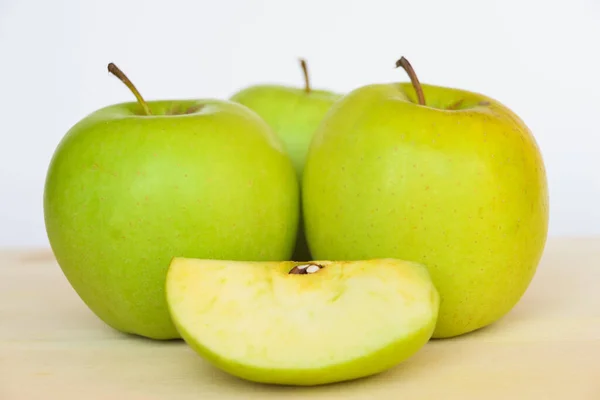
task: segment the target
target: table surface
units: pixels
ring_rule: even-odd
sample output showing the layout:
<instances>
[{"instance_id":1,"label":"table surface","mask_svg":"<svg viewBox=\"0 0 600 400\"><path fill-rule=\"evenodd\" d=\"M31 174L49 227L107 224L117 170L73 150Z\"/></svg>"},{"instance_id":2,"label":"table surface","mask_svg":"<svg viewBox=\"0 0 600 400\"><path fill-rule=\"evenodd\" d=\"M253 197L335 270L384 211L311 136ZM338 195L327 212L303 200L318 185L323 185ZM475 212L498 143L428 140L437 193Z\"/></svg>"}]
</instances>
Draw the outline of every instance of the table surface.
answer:
<instances>
[{"instance_id":1,"label":"table surface","mask_svg":"<svg viewBox=\"0 0 600 400\"><path fill-rule=\"evenodd\" d=\"M431 341L408 361L389 371L369 378L338 384L308 388L272 386L249 383L222 373L205 362L181 341L159 342L123 335L108 328L89 311L71 288L49 251L3 250L0 256L0 400L25 399L103 399L151 400L164 399L277 399L281 398L342 399L368 399L374 396L380 399L562 399L600 399L600 238L549 239L535 279L518 305L502 320L484 329L458 338Z\"/></svg>"}]
</instances>

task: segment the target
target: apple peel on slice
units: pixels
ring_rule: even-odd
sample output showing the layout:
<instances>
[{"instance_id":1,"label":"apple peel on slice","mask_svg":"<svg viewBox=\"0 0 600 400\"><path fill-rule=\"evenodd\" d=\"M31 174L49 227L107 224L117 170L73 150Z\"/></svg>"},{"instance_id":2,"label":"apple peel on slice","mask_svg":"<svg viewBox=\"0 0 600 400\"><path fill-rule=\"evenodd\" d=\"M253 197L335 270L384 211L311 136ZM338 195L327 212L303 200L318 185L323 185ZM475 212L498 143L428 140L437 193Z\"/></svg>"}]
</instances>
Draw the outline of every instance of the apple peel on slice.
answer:
<instances>
[{"instance_id":1,"label":"apple peel on slice","mask_svg":"<svg viewBox=\"0 0 600 400\"><path fill-rule=\"evenodd\" d=\"M435 328L439 306L439 295L424 265L396 259L380 259L360 261L266 262L229 261L174 258L170 264L166 282L166 297L173 321L185 342L203 358L216 367L232 375L249 381L285 385L314 385L338 382L369 376L385 371L408 359L428 342Z\"/></svg>"}]
</instances>

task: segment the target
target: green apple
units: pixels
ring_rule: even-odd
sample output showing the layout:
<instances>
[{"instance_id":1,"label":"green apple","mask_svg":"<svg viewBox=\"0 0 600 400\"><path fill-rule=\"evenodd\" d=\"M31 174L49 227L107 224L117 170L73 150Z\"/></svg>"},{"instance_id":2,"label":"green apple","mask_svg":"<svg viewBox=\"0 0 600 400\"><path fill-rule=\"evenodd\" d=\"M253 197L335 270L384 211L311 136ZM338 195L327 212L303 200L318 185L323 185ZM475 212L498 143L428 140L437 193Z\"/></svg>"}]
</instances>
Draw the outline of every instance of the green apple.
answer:
<instances>
[{"instance_id":1,"label":"green apple","mask_svg":"<svg viewBox=\"0 0 600 400\"><path fill-rule=\"evenodd\" d=\"M300 60L305 80L304 88L272 84L255 85L244 89L233 95L230 99L248 107L257 113L262 119L266 121L281 139L287 152L293 161L299 181L301 180L307 151L314 132L335 101L339 99L342 95L326 90L316 90L311 88L308 71L305 60ZM310 252L307 246L303 231L303 224L301 219L293 259L300 261L306 261L311 259Z\"/></svg>"},{"instance_id":2,"label":"green apple","mask_svg":"<svg viewBox=\"0 0 600 400\"><path fill-rule=\"evenodd\" d=\"M282 140L285 148L292 160L298 177L302 176L306 155L314 132L335 101L339 99L341 95L330 91L311 88L307 66L305 60L301 59L300 63L304 74L305 84L303 88L283 85L271 84L256 85L243 89L232 96L230 100L243 104L257 113L264 121L268 123L275 132Z\"/></svg>"},{"instance_id":3,"label":"green apple","mask_svg":"<svg viewBox=\"0 0 600 400\"><path fill-rule=\"evenodd\" d=\"M525 292L536 271L547 238L549 203L545 166L534 137L522 120L506 106L488 96L464 90L420 84L409 63L403 58L397 63L409 72L411 83L370 84L354 90L336 104L315 134L308 155L303 177L303 210L307 241L315 258L347 260L392 257L415 261L427 266L441 297L439 318L433 338L457 336L491 324L509 312Z\"/></svg>"},{"instance_id":4,"label":"green apple","mask_svg":"<svg viewBox=\"0 0 600 400\"><path fill-rule=\"evenodd\" d=\"M173 256L182 256L253 260L288 260L293 251L299 215L299 189L293 166L279 138L255 113L240 104L216 99L145 102L125 76L112 63L108 69L125 82L138 98L138 102L112 105L94 112L76 124L64 137L55 152L48 169L44 195L44 213L48 238L59 265L72 286L89 308L108 325L120 331L155 339L179 338L168 311L164 291L167 268Z\"/></svg>"},{"instance_id":5,"label":"green apple","mask_svg":"<svg viewBox=\"0 0 600 400\"><path fill-rule=\"evenodd\" d=\"M227 261L175 258L171 263L167 274L166 291L167 300L173 320L186 343L212 365L234 376L250 381L273 384L306 386L339 382L373 375L389 369L407 360L419 351L430 339L435 326L439 304L439 296L425 267L416 263L393 259L363 260L351 262L311 261L304 264L296 262L257 262Z\"/></svg>"}]
</instances>

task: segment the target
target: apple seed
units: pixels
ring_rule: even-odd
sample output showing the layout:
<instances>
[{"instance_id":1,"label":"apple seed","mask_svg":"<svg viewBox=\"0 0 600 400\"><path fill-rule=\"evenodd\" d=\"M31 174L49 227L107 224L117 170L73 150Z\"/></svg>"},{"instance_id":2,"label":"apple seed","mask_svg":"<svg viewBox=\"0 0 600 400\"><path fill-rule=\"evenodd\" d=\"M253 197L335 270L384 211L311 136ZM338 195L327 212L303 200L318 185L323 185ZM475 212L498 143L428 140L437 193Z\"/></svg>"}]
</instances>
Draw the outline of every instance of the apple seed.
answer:
<instances>
[{"instance_id":1,"label":"apple seed","mask_svg":"<svg viewBox=\"0 0 600 400\"><path fill-rule=\"evenodd\" d=\"M310 265L306 270L307 273L310 274L314 273L320 270L321 269L320 266L316 265Z\"/></svg>"},{"instance_id":2,"label":"apple seed","mask_svg":"<svg viewBox=\"0 0 600 400\"><path fill-rule=\"evenodd\" d=\"M303 264L297 266L290 270L289 274L312 274L318 271L322 268L322 266L314 264Z\"/></svg>"}]
</instances>

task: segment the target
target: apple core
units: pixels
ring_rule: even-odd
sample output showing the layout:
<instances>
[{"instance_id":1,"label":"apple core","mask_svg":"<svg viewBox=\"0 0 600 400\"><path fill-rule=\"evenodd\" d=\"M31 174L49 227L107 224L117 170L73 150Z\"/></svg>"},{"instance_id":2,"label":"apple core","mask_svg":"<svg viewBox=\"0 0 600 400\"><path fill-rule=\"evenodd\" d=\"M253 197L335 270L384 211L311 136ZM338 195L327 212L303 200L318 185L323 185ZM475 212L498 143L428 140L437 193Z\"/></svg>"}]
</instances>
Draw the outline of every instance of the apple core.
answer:
<instances>
[{"instance_id":1,"label":"apple core","mask_svg":"<svg viewBox=\"0 0 600 400\"><path fill-rule=\"evenodd\" d=\"M321 270L324 266L317 264L301 264L303 265L298 265L291 269L289 273L290 274L313 274Z\"/></svg>"}]
</instances>

